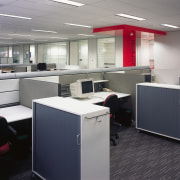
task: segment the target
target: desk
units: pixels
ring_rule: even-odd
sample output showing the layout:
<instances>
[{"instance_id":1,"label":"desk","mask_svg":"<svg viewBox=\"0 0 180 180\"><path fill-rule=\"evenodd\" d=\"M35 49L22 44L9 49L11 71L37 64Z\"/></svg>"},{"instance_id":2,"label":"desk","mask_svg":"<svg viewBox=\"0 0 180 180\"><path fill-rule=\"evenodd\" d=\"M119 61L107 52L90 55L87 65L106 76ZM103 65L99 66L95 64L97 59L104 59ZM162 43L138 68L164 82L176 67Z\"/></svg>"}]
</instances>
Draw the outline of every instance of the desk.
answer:
<instances>
[{"instance_id":1,"label":"desk","mask_svg":"<svg viewBox=\"0 0 180 180\"><path fill-rule=\"evenodd\" d=\"M86 98L81 98L83 99L78 98L66 97L70 99L75 99L75 100L89 103L94 104L101 103L105 101L106 97L107 97L112 94L116 94L118 96L118 100L119 99L126 97L130 97L131 95L132 94L128 94L116 92L111 91L113 92L107 92L101 91L103 92L96 92L92 97Z\"/></svg>"},{"instance_id":2,"label":"desk","mask_svg":"<svg viewBox=\"0 0 180 180\"><path fill-rule=\"evenodd\" d=\"M1 116L5 117L8 123L9 123L13 122L27 119L32 118L32 109L26 107L21 105L17 105L17 106L6 107L4 108L0 108L0 116Z\"/></svg>"}]
</instances>

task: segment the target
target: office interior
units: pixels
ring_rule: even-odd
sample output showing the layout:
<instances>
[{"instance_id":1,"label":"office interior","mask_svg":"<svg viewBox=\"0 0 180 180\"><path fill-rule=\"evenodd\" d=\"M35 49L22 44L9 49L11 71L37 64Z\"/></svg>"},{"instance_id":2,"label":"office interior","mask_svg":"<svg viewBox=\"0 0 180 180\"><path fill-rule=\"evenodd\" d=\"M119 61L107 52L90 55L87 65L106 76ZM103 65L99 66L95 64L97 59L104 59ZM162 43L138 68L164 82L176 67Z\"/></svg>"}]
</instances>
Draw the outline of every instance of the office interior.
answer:
<instances>
[{"instance_id":1,"label":"office interior","mask_svg":"<svg viewBox=\"0 0 180 180\"><path fill-rule=\"evenodd\" d=\"M176 179L180 178L178 171L180 162L179 145L179 125L178 94L180 81L179 64L180 35L179 8L180 4L177 0L167 1L156 0L150 1L132 0L85 0L80 0L84 5L78 7L49 0L38 2L34 0L25 1L21 0L9 0L0 3L0 8L4 14L0 13L0 21L2 24L0 35L0 112L4 112L8 108L13 108L20 114L25 111L29 113L25 119L20 122L10 122L9 124L18 130L29 135L28 144L24 144L28 148L28 152L24 158L11 159L8 154L5 158L0 156L0 178L16 179L19 178L27 180L32 178L36 179L41 177L36 170L32 173L32 156L33 152L32 141L32 101L36 99L58 96L65 98L70 95L69 84L74 82L79 79L84 79L93 78L94 81L102 81L96 84L97 91L103 91L102 87L112 90L112 92L126 93L131 95L129 99L119 103L121 107L131 111L132 126L117 126L119 135L118 142L116 146L109 144L110 153L109 168L109 175L108 179L114 180L119 179ZM166 32L166 35L158 35L147 32L142 32L141 35L136 37L136 65L131 67L124 67L123 62L123 35L113 35L106 33L93 33L93 28L109 27L123 24ZM124 13L144 18L146 20L140 21L118 16L117 13ZM46 63L46 70L42 71L38 70L38 63ZM27 17L31 17L26 20L22 18L10 17L3 14ZM176 26L175 28L164 26L161 24L168 24ZM69 23L83 25L87 27L70 25ZM8 167L3 167L2 163L8 162ZM157 165L161 168L160 172L156 172ZM141 167L139 162L145 163L145 167ZM151 114L157 114L151 121ZM130 157L137 158L134 162ZM132 165L133 166L130 170L126 170ZM157 121L161 126L155 125ZM16 115L11 114L14 119ZM23 152L21 148L18 152ZM139 152L135 152L138 148ZM146 151L150 153L146 155ZM158 154L162 152L162 156Z\"/></svg>"}]
</instances>

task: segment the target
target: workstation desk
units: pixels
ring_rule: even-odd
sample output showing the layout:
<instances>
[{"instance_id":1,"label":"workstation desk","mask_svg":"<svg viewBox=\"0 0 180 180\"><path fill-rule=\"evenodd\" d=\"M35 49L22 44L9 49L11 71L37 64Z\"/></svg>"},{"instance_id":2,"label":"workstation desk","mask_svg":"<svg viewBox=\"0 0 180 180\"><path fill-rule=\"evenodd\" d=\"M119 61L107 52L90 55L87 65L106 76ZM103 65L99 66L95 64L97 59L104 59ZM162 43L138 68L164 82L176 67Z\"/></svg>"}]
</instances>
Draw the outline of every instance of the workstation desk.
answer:
<instances>
[{"instance_id":1,"label":"workstation desk","mask_svg":"<svg viewBox=\"0 0 180 180\"><path fill-rule=\"evenodd\" d=\"M2 117L6 118L7 122L10 123L14 122L28 119L32 118L32 109L26 107L21 105L15 105L17 106L12 106L4 108L0 108L0 116L4 116Z\"/></svg>"},{"instance_id":2,"label":"workstation desk","mask_svg":"<svg viewBox=\"0 0 180 180\"><path fill-rule=\"evenodd\" d=\"M92 96L88 98L84 98L80 99L81 98L66 97L69 99L75 99L75 100L89 103L94 104L103 103L108 96L112 94L114 94L118 96L118 99L126 98L131 96L131 94L122 93L116 92L112 92L114 91L108 92L103 91L101 92L97 92Z\"/></svg>"},{"instance_id":3,"label":"workstation desk","mask_svg":"<svg viewBox=\"0 0 180 180\"><path fill-rule=\"evenodd\" d=\"M110 160L109 137L110 133L109 120L109 108L94 104L102 103L111 94L116 94L119 99L129 97L132 95L123 93L111 92L97 92L92 97L81 99L70 97L54 97L34 100L33 105L33 173L42 178L55 180L56 179L72 179L76 180L91 179L98 179L109 180L110 174L110 169L109 164ZM49 166L53 168L50 171ZM68 173L70 169L71 173Z\"/></svg>"},{"instance_id":4,"label":"workstation desk","mask_svg":"<svg viewBox=\"0 0 180 180\"><path fill-rule=\"evenodd\" d=\"M0 115L6 118L6 119L8 123L24 120L32 118L32 109L21 105L15 105L17 106L12 106L4 108L0 108ZM107 97L111 94L116 94L118 97L118 99L129 97L132 95L128 94L115 92L97 92L93 95L95 96L89 97L91 98L78 99L71 97L65 97L69 99L74 99L80 101L89 103L94 104L103 103L106 98Z\"/></svg>"}]
</instances>

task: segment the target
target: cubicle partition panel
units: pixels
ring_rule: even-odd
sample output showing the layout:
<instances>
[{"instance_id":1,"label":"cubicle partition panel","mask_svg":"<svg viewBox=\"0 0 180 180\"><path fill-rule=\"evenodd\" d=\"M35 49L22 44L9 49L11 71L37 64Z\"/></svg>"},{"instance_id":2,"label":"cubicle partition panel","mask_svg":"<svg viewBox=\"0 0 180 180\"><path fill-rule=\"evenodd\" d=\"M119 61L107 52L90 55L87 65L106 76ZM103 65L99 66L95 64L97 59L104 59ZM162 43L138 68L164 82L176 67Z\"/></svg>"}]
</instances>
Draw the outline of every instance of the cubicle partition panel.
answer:
<instances>
[{"instance_id":1,"label":"cubicle partition panel","mask_svg":"<svg viewBox=\"0 0 180 180\"><path fill-rule=\"evenodd\" d=\"M42 81L55 83L59 83L59 76L46 76L44 77L38 77L26 78L28 79Z\"/></svg>"},{"instance_id":2,"label":"cubicle partition panel","mask_svg":"<svg viewBox=\"0 0 180 180\"><path fill-rule=\"evenodd\" d=\"M32 100L37 99L39 99L49 97L58 96L60 91L60 84L58 83L43 81L28 79L20 79L20 104L27 107L32 108Z\"/></svg>"},{"instance_id":3,"label":"cubicle partition panel","mask_svg":"<svg viewBox=\"0 0 180 180\"><path fill-rule=\"evenodd\" d=\"M27 66L14 66L13 69L15 72L27 72Z\"/></svg>"},{"instance_id":4,"label":"cubicle partition panel","mask_svg":"<svg viewBox=\"0 0 180 180\"><path fill-rule=\"evenodd\" d=\"M94 81L99 80L103 80L104 78L104 72L100 72L96 73L89 73L87 74L88 78L92 78Z\"/></svg>"},{"instance_id":5,"label":"cubicle partition panel","mask_svg":"<svg viewBox=\"0 0 180 180\"><path fill-rule=\"evenodd\" d=\"M143 82L150 81L151 77L151 75L149 74L138 74L137 71L134 75L134 73L127 72L129 73L118 71L120 72L111 72L105 73L105 79L109 80L107 86L108 84L108 88L114 91L119 92L131 94L132 106L132 113L133 119L135 119L136 105L136 84L139 83Z\"/></svg>"},{"instance_id":6,"label":"cubicle partition panel","mask_svg":"<svg viewBox=\"0 0 180 180\"><path fill-rule=\"evenodd\" d=\"M86 73L82 74L77 74L79 73L75 74L71 74L67 75L69 74L64 75L60 75L59 78L59 83L62 85L66 85L74 82L79 79L84 79L88 78L87 74Z\"/></svg>"},{"instance_id":7,"label":"cubicle partition panel","mask_svg":"<svg viewBox=\"0 0 180 180\"><path fill-rule=\"evenodd\" d=\"M5 80L0 80L0 107L8 106L18 104L20 100L19 99L19 79L3 79Z\"/></svg>"},{"instance_id":8,"label":"cubicle partition panel","mask_svg":"<svg viewBox=\"0 0 180 180\"><path fill-rule=\"evenodd\" d=\"M130 74L150 74L151 73L151 69L149 68L150 69L145 69L133 70L129 70L125 71L125 73Z\"/></svg>"},{"instance_id":9,"label":"cubicle partition panel","mask_svg":"<svg viewBox=\"0 0 180 180\"><path fill-rule=\"evenodd\" d=\"M47 64L49 63L45 64L48 66L45 68L49 69L47 70L54 69L56 68L56 64L55 63Z\"/></svg>"}]
</instances>

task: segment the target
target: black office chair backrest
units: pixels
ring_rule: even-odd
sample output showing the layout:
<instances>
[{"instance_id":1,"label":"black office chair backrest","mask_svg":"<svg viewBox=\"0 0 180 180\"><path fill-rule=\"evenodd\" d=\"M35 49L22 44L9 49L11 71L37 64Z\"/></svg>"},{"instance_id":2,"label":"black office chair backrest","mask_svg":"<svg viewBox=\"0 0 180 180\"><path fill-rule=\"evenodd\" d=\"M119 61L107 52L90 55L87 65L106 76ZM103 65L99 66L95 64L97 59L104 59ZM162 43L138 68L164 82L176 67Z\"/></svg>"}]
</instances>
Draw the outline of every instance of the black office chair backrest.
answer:
<instances>
[{"instance_id":1,"label":"black office chair backrest","mask_svg":"<svg viewBox=\"0 0 180 180\"><path fill-rule=\"evenodd\" d=\"M37 69L41 71L48 69L47 68L47 67L46 63L38 63L37 65Z\"/></svg>"},{"instance_id":2,"label":"black office chair backrest","mask_svg":"<svg viewBox=\"0 0 180 180\"><path fill-rule=\"evenodd\" d=\"M9 139L10 133L7 121L5 118L0 116L0 147L6 143L7 143Z\"/></svg>"},{"instance_id":3,"label":"black office chair backrest","mask_svg":"<svg viewBox=\"0 0 180 180\"><path fill-rule=\"evenodd\" d=\"M108 96L105 100L103 104L103 106L111 108L110 109L110 113L112 118L114 118L116 111L117 113L118 103L118 99L117 95L113 94L112 94Z\"/></svg>"}]
</instances>

